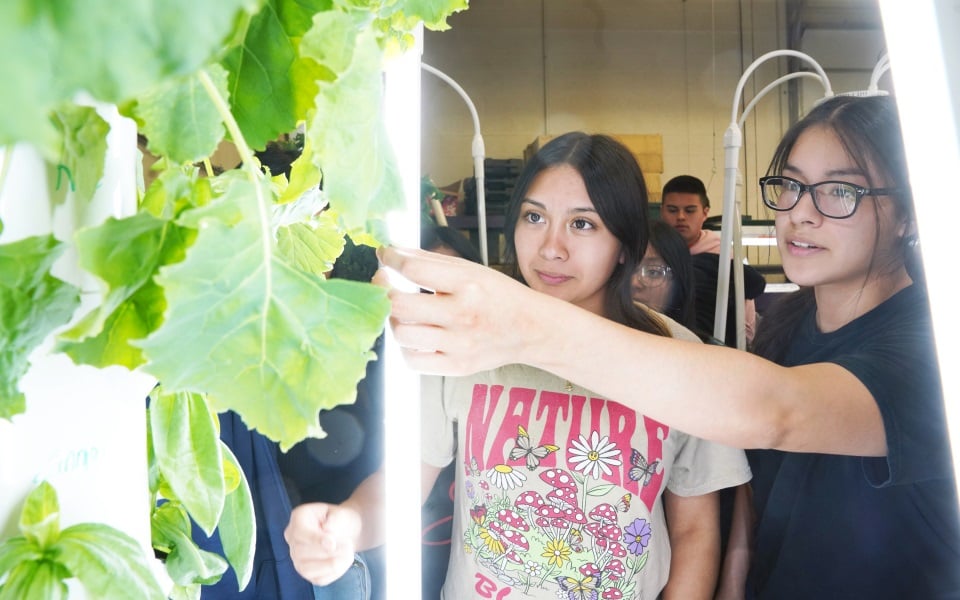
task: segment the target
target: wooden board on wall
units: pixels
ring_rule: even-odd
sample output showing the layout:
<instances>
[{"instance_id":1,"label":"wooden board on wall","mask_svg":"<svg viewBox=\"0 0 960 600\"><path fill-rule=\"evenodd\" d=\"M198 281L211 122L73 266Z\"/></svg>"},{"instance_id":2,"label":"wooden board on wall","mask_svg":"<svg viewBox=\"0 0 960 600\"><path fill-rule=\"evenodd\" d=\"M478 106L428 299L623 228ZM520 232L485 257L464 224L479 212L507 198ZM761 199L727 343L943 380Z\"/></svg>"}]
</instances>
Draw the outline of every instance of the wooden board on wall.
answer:
<instances>
[{"instance_id":1,"label":"wooden board on wall","mask_svg":"<svg viewBox=\"0 0 960 600\"><path fill-rule=\"evenodd\" d=\"M648 198L649 202L661 202L661 196L662 186L660 173L655 173L644 171L644 177L648 192Z\"/></svg>"}]
</instances>

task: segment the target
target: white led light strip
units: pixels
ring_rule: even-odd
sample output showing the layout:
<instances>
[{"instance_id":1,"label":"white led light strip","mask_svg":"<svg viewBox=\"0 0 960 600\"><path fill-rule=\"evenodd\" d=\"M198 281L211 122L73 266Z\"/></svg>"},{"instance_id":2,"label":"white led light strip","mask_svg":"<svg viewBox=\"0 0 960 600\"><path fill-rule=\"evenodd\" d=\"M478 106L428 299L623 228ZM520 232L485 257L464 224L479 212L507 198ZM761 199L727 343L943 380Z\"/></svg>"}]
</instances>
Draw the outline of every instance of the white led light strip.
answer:
<instances>
[{"instance_id":1,"label":"white led light strip","mask_svg":"<svg viewBox=\"0 0 960 600\"><path fill-rule=\"evenodd\" d=\"M421 555L420 492L420 406L419 375L407 368L388 327L384 348L384 407L385 429L384 454L386 496L384 510L389 509L386 523L386 589L389 598L399 600L420 596ZM401 56L393 58L387 66L385 84L385 120L403 182L406 205L404 212L388 215L388 225L392 242L400 246L419 247L420 191L420 67L423 34L422 28L415 32L416 46Z\"/></svg>"},{"instance_id":2,"label":"white led light strip","mask_svg":"<svg viewBox=\"0 0 960 600\"><path fill-rule=\"evenodd\" d=\"M957 2L942 0L880 0L880 6L904 137L912 189L916 208L922 253L934 322L936 341L955 468L960 466L960 371L956 368L960 361L960 330L955 305L956 269L954 265L956 225L953 219L944 218L944 211L952 211L956 175L960 162L960 131L957 126L960 115L960 49L955 33L960 30L960 13ZM949 31L955 35L942 36Z\"/></svg>"}]
</instances>

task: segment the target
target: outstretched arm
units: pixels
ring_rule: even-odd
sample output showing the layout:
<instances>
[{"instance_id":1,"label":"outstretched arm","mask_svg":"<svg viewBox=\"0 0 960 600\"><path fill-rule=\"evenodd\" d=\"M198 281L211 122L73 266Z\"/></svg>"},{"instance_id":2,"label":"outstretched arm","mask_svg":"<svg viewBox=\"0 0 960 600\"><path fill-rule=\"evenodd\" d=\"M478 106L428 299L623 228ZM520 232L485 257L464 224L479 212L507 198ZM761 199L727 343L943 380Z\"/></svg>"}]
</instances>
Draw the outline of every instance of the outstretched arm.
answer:
<instances>
[{"instance_id":1,"label":"outstretched arm","mask_svg":"<svg viewBox=\"0 0 960 600\"><path fill-rule=\"evenodd\" d=\"M698 345L642 333L531 289L498 272L466 261L417 250L386 248L379 253L384 266L375 280L388 286L391 270L436 294L406 293L391 289L391 326L409 365L426 373L461 375L516 362L537 366L693 435L742 448L776 448L784 450L872 456L886 455L886 439L879 411L869 391L856 377L838 365L825 363L786 368L740 351L709 345ZM659 378L666 385L636 386L636 376L641 368L647 368L646 376Z\"/></svg>"}]
</instances>

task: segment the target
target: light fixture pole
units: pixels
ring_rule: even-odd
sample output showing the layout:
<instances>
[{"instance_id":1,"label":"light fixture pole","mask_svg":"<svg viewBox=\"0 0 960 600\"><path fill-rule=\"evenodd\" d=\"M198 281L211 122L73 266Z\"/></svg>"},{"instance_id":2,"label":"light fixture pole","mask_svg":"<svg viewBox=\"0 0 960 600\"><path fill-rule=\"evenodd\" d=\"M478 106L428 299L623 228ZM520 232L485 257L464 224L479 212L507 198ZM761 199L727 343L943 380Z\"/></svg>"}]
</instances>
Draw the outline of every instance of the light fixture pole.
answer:
<instances>
[{"instance_id":1,"label":"light fixture pole","mask_svg":"<svg viewBox=\"0 0 960 600\"><path fill-rule=\"evenodd\" d=\"M806 75L815 77L823 83L826 98L833 95L829 80L822 67L808 55L797 51L784 49L767 53L758 58L745 70L738 83L734 96L730 125L723 135L724 153L724 182L721 227L721 241L714 327L714 337L721 340L725 339L726 321L731 264L731 252L736 298L735 313L737 348L746 349L744 319L743 251L740 213L736 198L736 192L739 158L743 143L742 126L747 115L761 98L783 82L805 75L797 73L784 76L767 86L747 105L739 119L737 114L746 82L756 69L766 61L783 56L799 58L811 64L815 72Z\"/></svg>"},{"instance_id":2,"label":"light fixture pole","mask_svg":"<svg viewBox=\"0 0 960 600\"><path fill-rule=\"evenodd\" d=\"M472 118L474 129L474 135L472 141L472 152L476 182L477 198L478 228L481 258L484 265L488 265L488 249L485 200L485 169L484 165L485 151L484 141L481 132L479 118L474 104L463 88L453 79L441 71L425 63L421 63L422 69L436 76L451 86L461 97L467 105Z\"/></svg>"}]
</instances>

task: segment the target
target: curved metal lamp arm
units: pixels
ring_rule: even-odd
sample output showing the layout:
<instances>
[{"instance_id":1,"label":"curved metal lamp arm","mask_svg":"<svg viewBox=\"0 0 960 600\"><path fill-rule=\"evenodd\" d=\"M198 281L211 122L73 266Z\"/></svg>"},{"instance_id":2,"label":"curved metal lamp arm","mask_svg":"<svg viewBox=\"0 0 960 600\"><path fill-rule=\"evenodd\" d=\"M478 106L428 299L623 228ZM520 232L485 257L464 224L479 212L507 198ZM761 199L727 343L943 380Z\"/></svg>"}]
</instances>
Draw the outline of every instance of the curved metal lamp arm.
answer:
<instances>
[{"instance_id":1,"label":"curved metal lamp arm","mask_svg":"<svg viewBox=\"0 0 960 600\"><path fill-rule=\"evenodd\" d=\"M868 92L877 93L880 78L890 69L889 57L888 54L884 54L875 66L871 76L868 88Z\"/></svg>"},{"instance_id":2,"label":"curved metal lamp arm","mask_svg":"<svg viewBox=\"0 0 960 600\"><path fill-rule=\"evenodd\" d=\"M812 78L819 80L822 78L817 74L807 71L801 71L788 74L781 77L775 80L763 88L747 105L744 109L737 124L742 132L744 124L747 117L761 99L774 89L782 84L794 79L805 77Z\"/></svg>"},{"instance_id":3,"label":"curved metal lamp arm","mask_svg":"<svg viewBox=\"0 0 960 600\"><path fill-rule=\"evenodd\" d=\"M714 328L714 338L725 340L726 320L731 262L734 270L735 288L737 294L735 310L737 333L737 348L746 349L744 319L743 253L740 215L736 200L736 184L740 151L742 147L742 127L745 117L754 107L759 99L778 85L801 74L788 75L765 87L744 110L739 120L737 114L746 81L760 65L771 59L784 56L798 58L807 62L813 67L815 74L809 74L821 80L825 89L825 97L834 96L828 77L822 67L809 55L797 51L784 49L766 53L754 61L745 71L738 82L733 101L730 124L723 136L725 164L724 173L723 208L721 223L721 242Z\"/></svg>"},{"instance_id":4,"label":"curved metal lamp arm","mask_svg":"<svg viewBox=\"0 0 960 600\"><path fill-rule=\"evenodd\" d=\"M484 265L488 265L488 249L485 198L485 170L484 166L485 150L478 114L474 104L469 96L457 82L441 71L425 63L421 63L422 69L436 76L447 83L458 93L468 106L474 126L474 136L472 142L472 154L473 158L477 192L478 232L480 240L480 253Z\"/></svg>"}]
</instances>

